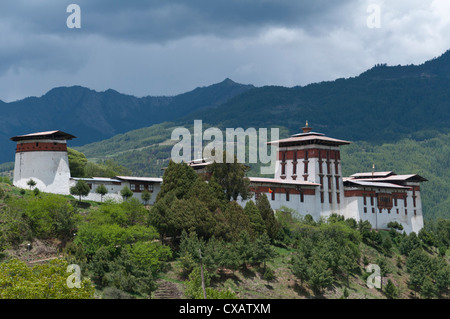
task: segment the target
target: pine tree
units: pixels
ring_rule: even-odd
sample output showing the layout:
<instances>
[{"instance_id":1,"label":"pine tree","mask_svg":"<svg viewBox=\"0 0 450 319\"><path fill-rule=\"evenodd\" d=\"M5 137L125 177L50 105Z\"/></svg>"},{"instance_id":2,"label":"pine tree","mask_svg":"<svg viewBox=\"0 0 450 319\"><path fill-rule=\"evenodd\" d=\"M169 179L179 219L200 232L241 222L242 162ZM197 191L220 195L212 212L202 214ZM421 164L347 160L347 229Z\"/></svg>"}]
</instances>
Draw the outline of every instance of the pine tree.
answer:
<instances>
[{"instance_id":1,"label":"pine tree","mask_svg":"<svg viewBox=\"0 0 450 319\"><path fill-rule=\"evenodd\" d=\"M265 272L266 268L266 262L272 258L275 257L276 254L273 248L270 243L270 239L267 234L268 233L263 233L260 237L259 236L254 244L254 262L259 263L263 262L263 269Z\"/></svg>"},{"instance_id":2,"label":"pine tree","mask_svg":"<svg viewBox=\"0 0 450 319\"><path fill-rule=\"evenodd\" d=\"M300 284L303 285L303 282L308 280L308 273L309 265L308 261L302 253L298 253L293 256L293 257L291 261L291 268L294 275L300 280Z\"/></svg>"},{"instance_id":3,"label":"pine tree","mask_svg":"<svg viewBox=\"0 0 450 319\"><path fill-rule=\"evenodd\" d=\"M389 279L387 284L386 285L384 289L384 292L387 298L390 299L395 299L398 295L398 291L397 289L391 280Z\"/></svg>"},{"instance_id":4,"label":"pine tree","mask_svg":"<svg viewBox=\"0 0 450 319\"><path fill-rule=\"evenodd\" d=\"M438 291L435 284L433 282L431 278L427 276L424 280L423 283L422 287L420 291L420 296L425 299L430 299L434 297L438 294Z\"/></svg>"},{"instance_id":5,"label":"pine tree","mask_svg":"<svg viewBox=\"0 0 450 319\"><path fill-rule=\"evenodd\" d=\"M308 282L311 287L315 293L322 293L323 289L327 287L327 286L331 284L333 279L332 272L328 267L326 262L319 256L314 256L311 264L308 270L309 270L308 277L309 277Z\"/></svg>"},{"instance_id":6,"label":"pine tree","mask_svg":"<svg viewBox=\"0 0 450 319\"><path fill-rule=\"evenodd\" d=\"M265 225L264 221L261 216L261 214L258 209L256 205L253 201L249 200L246 204L244 210L245 214L248 216L249 221L252 232L255 236L259 236L265 233L266 228Z\"/></svg>"},{"instance_id":7,"label":"pine tree","mask_svg":"<svg viewBox=\"0 0 450 319\"><path fill-rule=\"evenodd\" d=\"M274 240L277 236L280 229L280 227L275 217L274 212L271 207L270 203L266 195L267 194L261 194L257 200L256 201L256 205L258 209L265 224L266 229L267 233L271 239L272 240Z\"/></svg>"},{"instance_id":8,"label":"pine tree","mask_svg":"<svg viewBox=\"0 0 450 319\"><path fill-rule=\"evenodd\" d=\"M223 152L223 162L219 163L215 162L207 167L208 174L210 172L212 178L224 189L227 200L237 200L239 196L244 200L249 199L252 195L249 188L250 184L250 180L246 177L246 173L248 172L250 168L243 164L238 162L236 156L234 155L234 163L226 163L226 156L227 158L226 152Z\"/></svg>"}]
</instances>

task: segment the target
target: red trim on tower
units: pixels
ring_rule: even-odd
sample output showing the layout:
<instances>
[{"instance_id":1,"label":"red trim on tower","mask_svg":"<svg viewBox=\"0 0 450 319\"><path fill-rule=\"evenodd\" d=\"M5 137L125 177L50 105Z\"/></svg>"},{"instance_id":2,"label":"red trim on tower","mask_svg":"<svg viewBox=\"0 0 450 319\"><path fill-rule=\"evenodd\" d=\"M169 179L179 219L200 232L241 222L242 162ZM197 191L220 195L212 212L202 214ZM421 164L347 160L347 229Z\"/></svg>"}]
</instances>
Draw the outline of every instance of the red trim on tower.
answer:
<instances>
[{"instance_id":1,"label":"red trim on tower","mask_svg":"<svg viewBox=\"0 0 450 319\"><path fill-rule=\"evenodd\" d=\"M16 153L23 152L45 151L67 152L67 144L63 143L43 142L32 142L28 143L18 143L16 147Z\"/></svg>"}]
</instances>

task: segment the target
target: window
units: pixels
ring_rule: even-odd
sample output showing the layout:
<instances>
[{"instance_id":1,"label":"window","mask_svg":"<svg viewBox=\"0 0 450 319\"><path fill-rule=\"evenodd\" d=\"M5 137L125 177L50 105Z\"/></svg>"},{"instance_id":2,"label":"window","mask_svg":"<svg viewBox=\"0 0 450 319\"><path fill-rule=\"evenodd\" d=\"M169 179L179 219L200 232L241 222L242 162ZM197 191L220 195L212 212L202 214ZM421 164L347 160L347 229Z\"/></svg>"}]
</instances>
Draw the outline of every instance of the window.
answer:
<instances>
[{"instance_id":1,"label":"window","mask_svg":"<svg viewBox=\"0 0 450 319\"><path fill-rule=\"evenodd\" d=\"M324 203L324 193L322 190L320 193L321 203Z\"/></svg>"},{"instance_id":2,"label":"window","mask_svg":"<svg viewBox=\"0 0 450 319\"><path fill-rule=\"evenodd\" d=\"M405 195L404 200L404 206L407 207L407 198Z\"/></svg>"},{"instance_id":3,"label":"window","mask_svg":"<svg viewBox=\"0 0 450 319\"><path fill-rule=\"evenodd\" d=\"M304 165L304 174L307 174L308 172L308 162L305 162Z\"/></svg>"},{"instance_id":4,"label":"window","mask_svg":"<svg viewBox=\"0 0 450 319\"><path fill-rule=\"evenodd\" d=\"M394 197L394 206L395 206L399 205L397 203L397 197Z\"/></svg>"},{"instance_id":5,"label":"window","mask_svg":"<svg viewBox=\"0 0 450 319\"><path fill-rule=\"evenodd\" d=\"M367 205L366 195L363 195L363 201L364 205Z\"/></svg>"},{"instance_id":6,"label":"window","mask_svg":"<svg viewBox=\"0 0 450 319\"><path fill-rule=\"evenodd\" d=\"M364 213L367 213L367 207L364 207Z\"/></svg>"},{"instance_id":7,"label":"window","mask_svg":"<svg viewBox=\"0 0 450 319\"><path fill-rule=\"evenodd\" d=\"M289 190L286 190L286 201L289 201L290 199L290 195L289 197L290 193L289 195Z\"/></svg>"},{"instance_id":8,"label":"window","mask_svg":"<svg viewBox=\"0 0 450 319\"><path fill-rule=\"evenodd\" d=\"M139 189L140 191L144 191L144 185L140 184L142 185L139 185Z\"/></svg>"},{"instance_id":9,"label":"window","mask_svg":"<svg viewBox=\"0 0 450 319\"><path fill-rule=\"evenodd\" d=\"M374 204L374 198L372 194L370 197L371 206L375 205Z\"/></svg>"},{"instance_id":10,"label":"window","mask_svg":"<svg viewBox=\"0 0 450 319\"><path fill-rule=\"evenodd\" d=\"M328 184L328 188L330 191L332 187L332 183L331 176L328 176L327 179Z\"/></svg>"},{"instance_id":11,"label":"window","mask_svg":"<svg viewBox=\"0 0 450 319\"><path fill-rule=\"evenodd\" d=\"M303 202L304 202L304 195L303 191L300 191L300 201Z\"/></svg>"},{"instance_id":12,"label":"window","mask_svg":"<svg viewBox=\"0 0 450 319\"><path fill-rule=\"evenodd\" d=\"M151 193L153 190L153 184L149 184L148 187L148 189Z\"/></svg>"},{"instance_id":13,"label":"window","mask_svg":"<svg viewBox=\"0 0 450 319\"><path fill-rule=\"evenodd\" d=\"M407 215L407 209L405 209L405 215Z\"/></svg>"},{"instance_id":14,"label":"window","mask_svg":"<svg viewBox=\"0 0 450 319\"><path fill-rule=\"evenodd\" d=\"M336 189L339 190L339 178L337 175L335 179L336 179Z\"/></svg>"},{"instance_id":15,"label":"window","mask_svg":"<svg viewBox=\"0 0 450 319\"><path fill-rule=\"evenodd\" d=\"M275 200L275 192L272 191L271 195L271 199L274 200Z\"/></svg>"},{"instance_id":16,"label":"window","mask_svg":"<svg viewBox=\"0 0 450 319\"><path fill-rule=\"evenodd\" d=\"M133 191L135 191L136 187L136 185L134 184L130 184L130 189Z\"/></svg>"},{"instance_id":17,"label":"window","mask_svg":"<svg viewBox=\"0 0 450 319\"><path fill-rule=\"evenodd\" d=\"M417 215L417 211L415 209L414 211L414 215L416 216Z\"/></svg>"},{"instance_id":18,"label":"window","mask_svg":"<svg viewBox=\"0 0 450 319\"><path fill-rule=\"evenodd\" d=\"M332 201L332 192L327 193L329 194L329 202L331 205Z\"/></svg>"},{"instance_id":19,"label":"window","mask_svg":"<svg viewBox=\"0 0 450 319\"><path fill-rule=\"evenodd\" d=\"M375 213L375 210L372 206L372 213Z\"/></svg>"},{"instance_id":20,"label":"window","mask_svg":"<svg viewBox=\"0 0 450 319\"><path fill-rule=\"evenodd\" d=\"M396 212L398 215L399 213L399 209L397 207Z\"/></svg>"}]
</instances>

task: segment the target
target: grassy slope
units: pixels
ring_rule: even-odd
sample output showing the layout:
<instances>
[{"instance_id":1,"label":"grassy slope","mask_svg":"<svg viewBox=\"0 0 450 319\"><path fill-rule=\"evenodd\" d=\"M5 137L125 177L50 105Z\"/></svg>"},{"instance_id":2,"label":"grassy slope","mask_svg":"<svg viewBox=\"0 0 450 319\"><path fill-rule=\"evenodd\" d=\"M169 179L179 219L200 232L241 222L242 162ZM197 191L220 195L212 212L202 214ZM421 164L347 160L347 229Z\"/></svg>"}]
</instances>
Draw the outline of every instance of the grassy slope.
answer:
<instances>
[{"instance_id":1,"label":"grassy slope","mask_svg":"<svg viewBox=\"0 0 450 319\"><path fill-rule=\"evenodd\" d=\"M359 272L349 277L349 286L344 278L331 286L321 295L315 295L306 284L301 285L299 280L291 273L289 262L293 250L276 247L278 256L266 265L275 271L275 280L267 281L262 278L260 267L250 267L246 270L231 271L224 268L219 279L212 281L212 287L222 290L231 290L235 292L239 299L305 299L314 298L337 299L341 298L346 287L349 293L348 299L386 299L385 295L377 289L368 287L363 276L365 271L361 261ZM366 255L370 263L374 263L380 257L386 257L387 264L390 271L383 279L383 286L390 279L399 291L399 299L405 299L414 298L414 292L408 288L407 283L409 276L406 272L405 267L406 258L399 253L394 247L391 256L386 256L369 246L361 244L362 257ZM183 279L178 275L181 271L175 260L170 270L161 275L160 280L174 283L180 292L184 290ZM400 256L401 263L397 264L397 257ZM436 256L436 251L431 254Z\"/></svg>"}]
</instances>

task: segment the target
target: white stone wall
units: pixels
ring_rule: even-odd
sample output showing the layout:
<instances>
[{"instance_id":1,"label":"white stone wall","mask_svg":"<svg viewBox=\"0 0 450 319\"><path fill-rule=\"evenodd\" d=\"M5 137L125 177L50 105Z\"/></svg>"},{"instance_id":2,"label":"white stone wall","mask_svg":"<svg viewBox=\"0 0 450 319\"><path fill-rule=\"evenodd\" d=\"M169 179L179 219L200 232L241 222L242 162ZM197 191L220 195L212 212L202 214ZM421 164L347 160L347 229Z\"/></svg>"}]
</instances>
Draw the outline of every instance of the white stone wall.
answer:
<instances>
[{"instance_id":1,"label":"white stone wall","mask_svg":"<svg viewBox=\"0 0 450 319\"><path fill-rule=\"evenodd\" d=\"M316 208L315 196L309 195L304 195L304 202L301 202L299 194L289 194L289 201L286 200L286 194L282 193L275 193L275 198L276 199L272 200L272 193L264 193L267 197L272 209L277 210L284 206L295 210L298 213L292 217L298 217L309 214L316 220L320 219L320 214ZM248 200L244 201L238 198L238 202L243 208L249 200L256 202L255 195Z\"/></svg>"},{"instance_id":2,"label":"white stone wall","mask_svg":"<svg viewBox=\"0 0 450 319\"><path fill-rule=\"evenodd\" d=\"M86 182L92 185L91 192L86 196L81 198L84 200L90 200L100 202L101 198L100 194L96 194L96 190L99 185L104 184L108 191L108 193L103 196L103 201L108 200L106 199L111 199L117 202L122 202L124 198L120 195L120 191L126 186L131 189L130 186L130 182L122 181L120 185L114 184L109 182L101 181L97 181L87 180ZM159 193L161 186L160 184L153 184L153 190L151 198L148 204L153 205L156 199L157 194ZM138 199L138 200L142 201L141 196L142 192L133 192L133 197ZM70 183L70 187L75 186L77 180L71 178Z\"/></svg>"},{"instance_id":3,"label":"white stone wall","mask_svg":"<svg viewBox=\"0 0 450 319\"><path fill-rule=\"evenodd\" d=\"M69 192L69 186L70 172L67 152L39 151L35 151L33 152L24 152L16 153L15 157L14 180L13 184L15 186L27 189L28 187L27 182L32 178L36 183L35 187L44 192L67 195Z\"/></svg>"},{"instance_id":4,"label":"white stone wall","mask_svg":"<svg viewBox=\"0 0 450 319\"><path fill-rule=\"evenodd\" d=\"M369 221L374 229L388 229L388 222L397 222L401 224L407 234L414 232L418 233L423 226L423 217L420 196L420 192L416 192L416 207L414 208L412 196L412 191L407 191L407 204L405 208L404 199L397 199L397 206L393 206L389 213L387 209L382 209L380 214L378 207L377 199L375 196L373 205L371 205L370 198L368 195L365 206L364 201L362 196L345 197L345 207L344 218L353 218L357 221L361 220L365 221ZM383 190L384 193L388 193L388 190ZM366 207L367 213L364 212L364 207ZM372 213L372 208L374 208L375 213ZM416 214L413 213L415 209Z\"/></svg>"}]
</instances>

